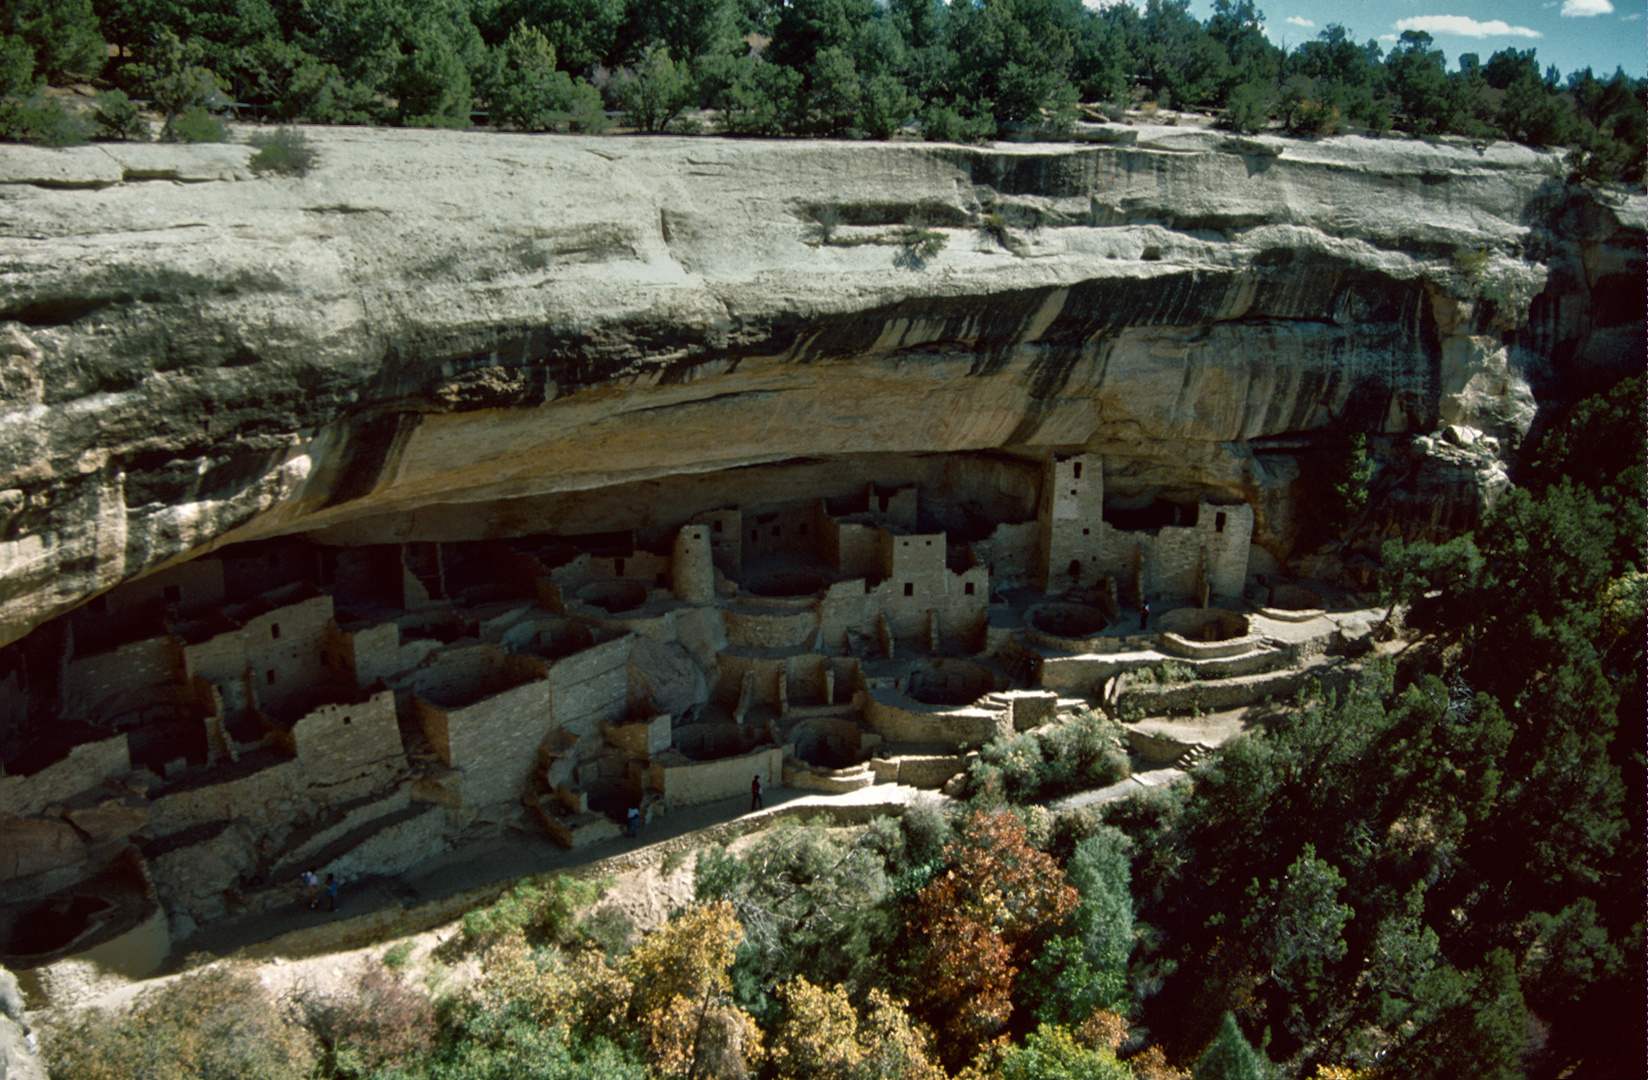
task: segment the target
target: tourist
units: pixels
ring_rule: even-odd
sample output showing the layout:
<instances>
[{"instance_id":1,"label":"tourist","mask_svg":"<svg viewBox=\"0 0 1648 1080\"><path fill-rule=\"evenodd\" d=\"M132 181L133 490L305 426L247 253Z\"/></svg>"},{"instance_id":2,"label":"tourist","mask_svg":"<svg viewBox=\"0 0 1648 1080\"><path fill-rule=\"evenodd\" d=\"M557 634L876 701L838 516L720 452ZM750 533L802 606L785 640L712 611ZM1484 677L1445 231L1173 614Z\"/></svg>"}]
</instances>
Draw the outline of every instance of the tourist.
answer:
<instances>
[{"instance_id":1,"label":"tourist","mask_svg":"<svg viewBox=\"0 0 1648 1080\"><path fill-rule=\"evenodd\" d=\"M632 805L627 812L627 835L632 838L637 837L640 823L640 815L639 808Z\"/></svg>"},{"instance_id":2,"label":"tourist","mask_svg":"<svg viewBox=\"0 0 1648 1080\"><path fill-rule=\"evenodd\" d=\"M301 882L308 890L308 905L311 910L318 908L319 888L320 880L315 868L311 867L301 875Z\"/></svg>"},{"instance_id":3,"label":"tourist","mask_svg":"<svg viewBox=\"0 0 1648 1080\"><path fill-rule=\"evenodd\" d=\"M328 911L333 912L337 911L337 903L339 892L339 884L335 874L327 874L326 879L326 893L328 901Z\"/></svg>"},{"instance_id":4,"label":"tourist","mask_svg":"<svg viewBox=\"0 0 1648 1080\"><path fill-rule=\"evenodd\" d=\"M1141 600L1140 629L1145 630L1150 611L1149 605L1147 600Z\"/></svg>"},{"instance_id":5,"label":"tourist","mask_svg":"<svg viewBox=\"0 0 1648 1080\"><path fill-rule=\"evenodd\" d=\"M751 812L762 809L764 804L763 803L762 784L758 773L752 778L751 791Z\"/></svg>"}]
</instances>

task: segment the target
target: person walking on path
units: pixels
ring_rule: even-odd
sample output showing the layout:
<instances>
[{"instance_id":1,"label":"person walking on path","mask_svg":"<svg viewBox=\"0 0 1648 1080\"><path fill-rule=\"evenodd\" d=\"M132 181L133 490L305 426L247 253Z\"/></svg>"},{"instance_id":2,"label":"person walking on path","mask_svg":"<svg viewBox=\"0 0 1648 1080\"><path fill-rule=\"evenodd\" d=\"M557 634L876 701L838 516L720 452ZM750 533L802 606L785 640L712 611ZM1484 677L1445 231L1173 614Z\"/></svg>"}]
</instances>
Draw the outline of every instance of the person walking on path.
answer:
<instances>
[{"instance_id":1,"label":"person walking on path","mask_svg":"<svg viewBox=\"0 0 1648 1080\"><path fill-rule=\"evenodd\" d=\"M1140 627L1141 631L1145 629L1150 612L1150 608L1147 600L1141 600Z\"/></svg>"},{"instance_id":2,"label":"person walking on path","mask_svg":"<svg viewBox=\"0 0 1648 1080\"><path fill-rule=\"evenodd\" d=\"M326 893L328 901L328 911L334 913L337 909L337 903L339 892L339 884L335 874L328 874L326 878Z\"/></svg>"},{"instance_id":3,"label":"person walking on path","mask_svg":"<svg viewBox=\"0 0 1648 1080\"><path fill-rule=\"evenodd\" d=\"M318 908L319 896L319 888L320 880L316 871L313 867L302 873L301 882L308 890L308 905L311 910Z\"/></svg>"},{"instance_id":4,"label":"person walking on path","mask_svg":"<svg viewBox=\"0 0 1648 1080\"><path fill-rule=\"evenodd\" d=\"M751 789L751 811L752 813L763 808L763 791L759 774L756 774L752 780Z\"/></svg>"},{"instance_id":5,"label":"person walking on path","mask_svg":"<svg viewBox=\"0 0 1648 1080\"><path fill-rule=\"evenodd\" d=\"M630 806L627 812L627 836L633 838L638 837L638 833L640 821L640 815L638 807L634 806Z\"/></svg>"}]
</instances>

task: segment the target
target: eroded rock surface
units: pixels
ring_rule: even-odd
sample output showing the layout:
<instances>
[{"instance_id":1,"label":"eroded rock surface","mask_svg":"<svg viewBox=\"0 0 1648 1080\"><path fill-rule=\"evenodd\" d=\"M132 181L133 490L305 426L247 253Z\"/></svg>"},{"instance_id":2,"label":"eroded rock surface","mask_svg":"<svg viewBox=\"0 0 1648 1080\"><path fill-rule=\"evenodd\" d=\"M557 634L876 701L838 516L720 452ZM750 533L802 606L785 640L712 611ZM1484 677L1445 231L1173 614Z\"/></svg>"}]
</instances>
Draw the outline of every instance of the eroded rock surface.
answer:
<instances>
[{"instance_id":1,"label":"eroded rock surface","mask_svg":"<svg viewBox=\"0 0 1648 1080\"><path fill-rule=\"evenodd\" d=\"M1406 462L1406 440L1454 423L1484 431L1509 455L1530 423L1537 394L1572 395L1642 355L1643 199L1565 187L1555 157L1500 143L1486 148L1344 138L1253 147L1212 134L1142 127L1131 145L999 147L601 138L315 128L320 165L304 179L253 177L244 146L5 150L0 173L0 644L117 583L224 543L301 530L338 544L657 528L760 492L951 478L965 503L966 477L1078 446L1105 455L1107 498L1121 506L1212 497L1254 505L1257 542L1285 559L1298 529L1294 485L1312 435L1338 422L1390 437L1379 452ZM1417 470L1432 517L1468 520L1486 491L1447 463ZM931 258L900 243L918 219L947 239Z\"/></svg>"}]
</instances>

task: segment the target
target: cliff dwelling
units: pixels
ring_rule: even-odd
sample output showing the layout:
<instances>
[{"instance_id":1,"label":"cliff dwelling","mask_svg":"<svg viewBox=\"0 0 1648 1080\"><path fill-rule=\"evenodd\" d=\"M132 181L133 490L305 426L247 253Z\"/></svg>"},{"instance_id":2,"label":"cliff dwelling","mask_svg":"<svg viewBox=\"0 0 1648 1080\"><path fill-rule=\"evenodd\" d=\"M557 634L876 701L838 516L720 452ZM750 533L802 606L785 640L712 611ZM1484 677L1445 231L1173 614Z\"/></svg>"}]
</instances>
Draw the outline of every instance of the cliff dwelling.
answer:
<instances>
[{"instance_id":1,"label":"cliff dwelling","mask_svg":"<svg viewBox=\"0 0 1648 1080\"><path fill-rule=\"evenodd\" d=\"M885 782L942 792L991 738L1155 695L1163 710L1227 709L1293 692L1320 654L1346 647L1348 607L1368 608L1382 539L1443 539L1472 526L1509 484L1508 463L1534 424L1537 396L1572 398L1641 363L1641 312L1611 298L1641 287L1643 199L1574 190L1552 202L1548 155L1525 149L1298 140L1263 156L1217 132L1144 127L1128 145L954 147L375 131L369 153L344 129L314 132L320 164L304 179L255 178L244 146L144 148L171 163L122 169L100 148L20 152L0 164L16 228L0 320L0 865L6 966L28 970L75 956L141 975L211 922L289 903L299 874L393 875L448 849L519 830L579 849L619 836L631 807L646 820L767 787L838 793ZM885 242L918 213L948 242L917 269ZM997 213L1035 223L1009 251L979 229ZM1186 747L1130 733L1139 760L1170 764ZM845 209L833 244L817 240L817 208ZM1448 254L1467 247L1493 290L1462 276Z\"/></svg>"},{"instance_id":2,"label":"cliff dwelling","mask_svg":"<svg viewBox=\"0 0 1648 1080\"><path fill-rule=\"evenodd\" d=\"M1217 653L1271 665L1274 645L1242 632L1209 637L1227 615L1208 605L1252 597L1253 512L1247 505L1200 502L1176 514L1185 524L1128 530L1105 520L1103 456L1076 452L994 464L1003 485L958 491L869 482L834 497L704 508L638 528L489 540L341 546L300 537L240 544L117 587L0 651L0 744L5 752L0 809L38 834L15 842L7 880L57 873L71 905L135 843L175 935L223 915L282 904L302 869L353 875L394 872L488 826L530 824L570 847L612 837L630 806L644 817L740 795L756 775L767 785L842 792L884 778L935 789L966 768L966 755L995 735L1089 705L1121 671L1185 653L1184 640L1226 643ZM1138 627L1138 607L1148 598L1156 625Z\"/></svg>"}]
</instances>

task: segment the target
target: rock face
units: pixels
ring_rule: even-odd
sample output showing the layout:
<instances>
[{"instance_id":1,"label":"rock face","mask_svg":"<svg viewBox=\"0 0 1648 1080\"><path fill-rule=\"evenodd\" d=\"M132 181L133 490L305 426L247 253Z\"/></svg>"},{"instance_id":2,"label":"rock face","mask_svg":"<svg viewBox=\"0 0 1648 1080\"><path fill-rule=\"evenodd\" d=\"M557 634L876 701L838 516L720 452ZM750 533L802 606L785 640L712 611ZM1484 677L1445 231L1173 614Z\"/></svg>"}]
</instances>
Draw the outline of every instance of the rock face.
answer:
<instances>
[{"instance_id":1,"label":"rock face","mask_svg":"<svg viewBox=\"0 0 1648 1080\"><path fill-rule=\"evenodd\" d=\"M920 477L951 497L955 528L969 501L1032 516L1035 468L1055 448L1103 454L1106 498L1119 508L1211 498L1254 506L1257 542L1285 560L1298 530L1295 484L1316 434L1336 424L1368 432L1430 518L1470 519L1499 466L1495 454L1413 456L1408 442L1451 424L1484 432L1509 456L1544 398L1571 396L1641 361L1644 199L1565 187L1555 157L1501 144L1485 148L1349 138L1255 146L1207 132L1142 127L1132 145L995 147L606 138L313 129L320 165L305 178L254 178L243 146L6 150L0 161L0 645L113 585L226 543L295 531L346 544L668 528L714 506L786 499ZM905 243L915 221L945 238L935 255Z\"/></svg>"}]
</instances>

